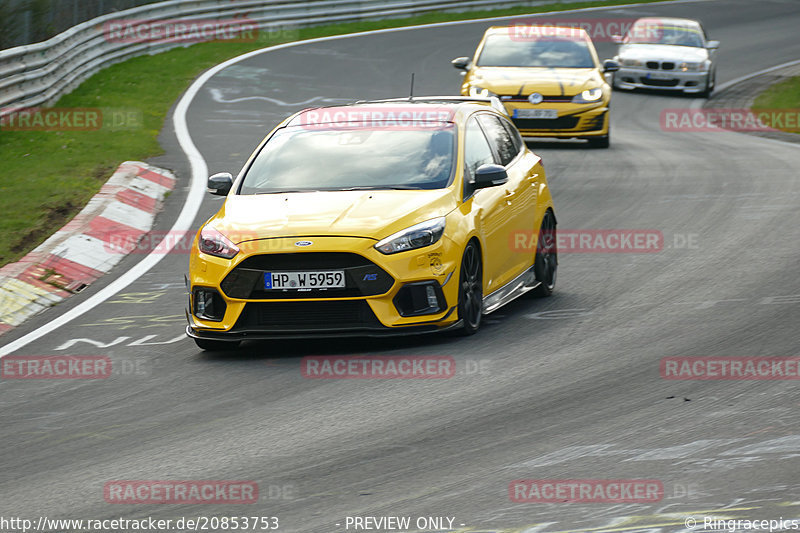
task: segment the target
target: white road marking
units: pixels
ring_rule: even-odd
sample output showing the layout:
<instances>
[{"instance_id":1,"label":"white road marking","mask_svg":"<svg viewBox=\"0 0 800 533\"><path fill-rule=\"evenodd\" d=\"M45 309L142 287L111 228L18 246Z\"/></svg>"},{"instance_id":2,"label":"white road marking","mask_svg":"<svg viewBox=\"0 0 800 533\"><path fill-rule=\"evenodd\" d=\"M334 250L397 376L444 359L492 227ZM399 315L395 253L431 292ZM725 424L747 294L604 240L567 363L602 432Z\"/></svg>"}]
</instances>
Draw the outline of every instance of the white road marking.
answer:
<instances>
[{"instance_id":1,"label":"white road marking","mask_svg":"<svg viewBox=\"0 0 800 533\"><path fill-rule=\"evenodd\" d=\"M66 350L74 345L82 342L85 343L90 344L98 348L107 348L124 342L131 337L125 336L121 336L113 341L106 343L88 338L74 338L69 340L54 349L57 350Z\"/></svg>"},{"instance_id":2,"label":"white road marking","mask_svg":"<svg viewBox=\"0 0 800 533\"><path fill-rule=\"evenodd\" d=\"M790 435L788 436L779 438L746 446L723 452L721 455L727 456L738 455L745 455L773 453L800 452L800 435Z\"/></svg>"},{"instance_id":3,"label":"white road marking","mask_svg":"<svg viewBox=\"0 0 800 533\"><path fill-rule=\"evenodd\" d=\"M223 90L214 88L208 90L213 100L218 103L229 104L234 104L252 100L260 100L284 107L290 107L305 106L315 102L328 103L339 103L352 101L352 99L330 98L319 96L313 97L304 101L298 102L286 102L282 100L261 95L250 96L237 98L227 99L223 96Z\"/></svg>"},{"instance_id":4,"label":"white road marking","mask_svg":"<svg viewBox=\"0 0 800 533\"><path fill-rule=\"evenodd\" d=\"M706 440L700 440L680 445L653 449L625 460L630 461L668 460L686 458L699 451L718 446L725 445L741 441L743 439L708 439Z\"/></svg>"}]
</instances>

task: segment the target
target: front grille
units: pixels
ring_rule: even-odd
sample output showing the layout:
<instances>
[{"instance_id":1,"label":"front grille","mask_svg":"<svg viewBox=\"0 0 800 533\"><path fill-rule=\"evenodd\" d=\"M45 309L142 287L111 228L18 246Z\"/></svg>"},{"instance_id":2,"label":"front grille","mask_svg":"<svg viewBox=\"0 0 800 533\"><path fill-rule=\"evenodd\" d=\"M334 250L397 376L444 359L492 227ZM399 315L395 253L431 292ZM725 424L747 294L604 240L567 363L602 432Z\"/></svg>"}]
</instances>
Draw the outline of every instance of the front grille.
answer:
<instances>
[{"instance_id":1,"label":"front grille","mask_svg":"<svg viewBox=\"0 0 800 533\"><path fill-rule=\"evenodd\" d=\"M221 283L222 290L228 297L242 299L296 299L358 297L380 295L389 291L394 283L392 276L366 258L357 254L338 252L303 252L283 254L268 254L253 256L246 259L232 270ZM321 271L328 270L344 270L346 288L331 289L289 290L265 290L264 285L264 272Z\"/></svg>"},{"instance_id":2,"label":"front grille","mask_svg":"<svg viewBox=\"0 0 800 533\"><path fill-rule=\"evenodd\" d=\"M268 271L273 270L322 270L341 269L351 267L368 265L372 264L369 260L358 254L342 252L300 252L296 253L266 254L251 256L240 263L237 267L248 268Z\"/></svg>"},{"instance_id":3,"label":"front grille","mask_svg":"<svg viewBox=\"0 0 800 533\"><path fill-rule=\"evenodd\" d=\"M660 63L657 61L647 61L646 64L647 68L653 70L658 70L659 68L662 70L675 70L675 62L665 61Z\"/></svg>"},{"instance_id":4,"label":"front grille","mask_svg":"<svg viewBox=\"0 0 800 533\"><path fill-rule=\"evenodd\" d=\"M669 80L651 79L643 77L641 79L641 83L647 85L651 86L664 87L674 87L678 85L679 81L680 80L674 79Z\"/></svg>"},{"instance_id":5,"label":"front grille","mask_svg":"<svg viewBox=\"0 0 800 533\"><path fill-rule=\"evenodd\" d=\"M347 300L341 301L279 302L253 302L247 303L233 330L252 330L284 332L308 330L325 331L335 331L383 328L382 324L378 320L365 300Z\"/></svg>"},{"instance_id":6,"label":"front grille","mask_svg":"<svg viewBox=\"0 0 800 533\"><path fill-rule=\"evenodd\" d=\"M579 117L570 116L553 119L512 119L513 123L521 130L545 130L574 129L577 125L579 121Z\"/></svg>"},{"instance_id":7,"label":"front grille","mask_svg":"<svg viewBox=\"0 0 800 533\"><path fill-rule=\"evenodd\" d=\"M543 102L571 102L573 96L559 95L543 95ZM504 102L528 102L528 96L520 95L504 95L499 98Z\"/></svg>"}]
</instances>

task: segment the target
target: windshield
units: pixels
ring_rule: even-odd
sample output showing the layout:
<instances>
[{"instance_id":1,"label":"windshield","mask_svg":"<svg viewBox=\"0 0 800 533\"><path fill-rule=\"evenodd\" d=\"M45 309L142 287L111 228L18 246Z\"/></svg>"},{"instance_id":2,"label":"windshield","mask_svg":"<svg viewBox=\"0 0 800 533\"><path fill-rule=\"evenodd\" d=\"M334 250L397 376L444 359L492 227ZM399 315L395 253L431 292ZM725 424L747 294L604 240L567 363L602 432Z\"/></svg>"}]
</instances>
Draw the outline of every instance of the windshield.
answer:
<instances>
[{"instance_id":1,"label":"windshield","mask_svg":"<svg viewBox=\"0 0 800 533\"><path fill-rule=\"evenodd\" d=\"M633 26L629 32L627 42L633 44L658 44L693 47L704 47L704 41L699 29L691 27L676 25L667 25L655 24L651 22L642 22Z\"/></svg>"},{"instance_id":2,"label":"windshield","mask_svg":"<svg viewBox=\"0 0 800 533\"><path fill-rule=\"evenodd\" d=\"M559 38L525 39L515 38L508 34L494 34L488 36L476 64L480 66L499 67L539 67L562 68L594 68L595 64L587 42L583 40L575 40Z\"/></svg>"},{"instance_id":3,"label":"windshield","mask_svg":"<svg viewBox=\"0 0 800 533\"><path fill-rule=\"evenodd\" d=\"M451 123L431 123L416 129L371 129L356 127L313 129L302 127L290 127L277 131L265 145L245 175L239 194L252 194L300 191L370 189L431 189L444 188L449 184L453 166L455 145L455 126Z\"/></svg>"}]
</instances>

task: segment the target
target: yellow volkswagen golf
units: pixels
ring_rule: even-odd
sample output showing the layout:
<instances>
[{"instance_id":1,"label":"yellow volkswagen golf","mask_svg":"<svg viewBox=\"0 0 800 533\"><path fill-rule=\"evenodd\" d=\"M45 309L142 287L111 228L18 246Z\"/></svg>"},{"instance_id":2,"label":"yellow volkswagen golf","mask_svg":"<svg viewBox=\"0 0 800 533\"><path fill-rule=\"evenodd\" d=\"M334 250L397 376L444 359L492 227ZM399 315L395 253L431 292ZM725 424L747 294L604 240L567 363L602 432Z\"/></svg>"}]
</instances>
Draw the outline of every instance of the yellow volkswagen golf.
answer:
<instances>
[{"instance_id":1,"label":"yellow volkswagen golf","mask_svg":"<svg viewBox=\"0 0 800 533\"><path fill-rule=\"evenodd\" d=\"M601 65L591 39L583 28L533 25L490 26L479 44L473 58L463 56L452 61L453 66L465 72L461 90L462 95L487 97L496 96L501 100L518 129L527 137L586 138L592 147L607 148L610 142L609 109L611 88L602 74L618 70L620 65L609 59Z\"/></svg>"},{"instance_id":2,"label":"yellow volkswagen golf","mask_svg":"<svg viewBox=\"0 0 800 533\"><path fill-rule=\"evenodd\" d=\"M529 290L547 297L555 288L557 261L554 208L541 159L529 150L495 98L427 97L304 110L286 119L265 138L235 179L228 173L213 175L207 182L212 194L228 196L220 210L199 229L190 255L188 333L203 350L229 349L244 339L390 335L455 330L468 335L478 331L482 317ZM521 239L529 245L521 250L516 245Z\"/></svg>"}]
</instances>

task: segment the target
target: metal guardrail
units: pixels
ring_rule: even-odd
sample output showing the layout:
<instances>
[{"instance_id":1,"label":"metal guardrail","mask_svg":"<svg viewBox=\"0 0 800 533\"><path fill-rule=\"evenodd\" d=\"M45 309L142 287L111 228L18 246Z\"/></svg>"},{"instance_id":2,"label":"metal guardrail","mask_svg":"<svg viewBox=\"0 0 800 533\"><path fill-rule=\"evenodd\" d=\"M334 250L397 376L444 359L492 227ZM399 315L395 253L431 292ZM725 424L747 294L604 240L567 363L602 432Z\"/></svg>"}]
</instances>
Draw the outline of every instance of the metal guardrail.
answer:
<instances>
[{"instance_id":1,"label":"metal guardrail","mask_svg":"<svg viewBox=\"0 0 800 533\"><path fill-rule=\"evenodd\" d=\"M280 31L284 28L408 16L435 11L463 11L523 5L553 4L555 0L509 1L505 0L344 0L171 0L146 5L98 17L78 25L46 41L0 51L0 118L19 109L50 105L98 70L134 56L157 53L174 47L187 46L185 41L152 41L126 42L109 38L104 25L120 20L153 21L212 21L244 19L258 27L260 31Z\"/></svg>"}]
</instances>

